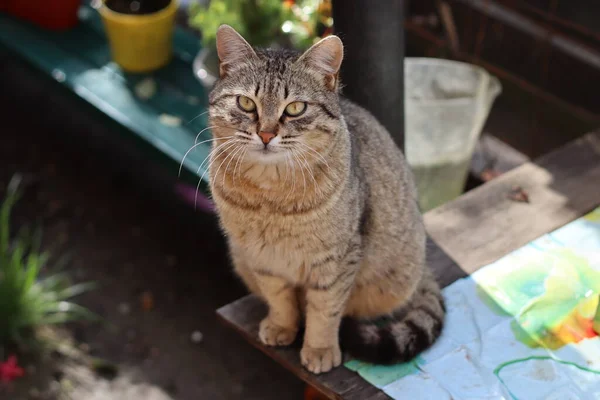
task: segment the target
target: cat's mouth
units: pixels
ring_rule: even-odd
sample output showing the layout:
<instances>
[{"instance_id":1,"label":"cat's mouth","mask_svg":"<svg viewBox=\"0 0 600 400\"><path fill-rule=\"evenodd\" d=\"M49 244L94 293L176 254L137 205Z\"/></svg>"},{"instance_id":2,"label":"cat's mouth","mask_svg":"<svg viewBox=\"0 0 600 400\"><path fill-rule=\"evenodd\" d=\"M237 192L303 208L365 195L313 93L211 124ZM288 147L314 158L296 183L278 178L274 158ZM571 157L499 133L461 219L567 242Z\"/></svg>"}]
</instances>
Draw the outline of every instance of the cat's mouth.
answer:
<instances>
[{"instance_id":1,"label":"cat's mouth","mask_svg":"<svg viewBox=\"0 0 600 400\"><path fill-rule=\"evenodd\" d=\"M261 146L255 145L251 152L249 151L248 153L252 153L253 157L256 161L268 163L274 163L286 160L285 159L285 149L280 148L276 146L269 145L265 146Z\"/></svg>"},{"instance_id":2,"label":"cat's mouth","mask_svg":"<svg viewBox=\"0 0 600 400\"><path fill-rule=\"evenodd\" d=\"M253 147L254 152L256 152L260 154L271 154L278 153L282 150L276 146L269 144L259 144L261 145L255 144Z\"/></svg>"}]
</instances>

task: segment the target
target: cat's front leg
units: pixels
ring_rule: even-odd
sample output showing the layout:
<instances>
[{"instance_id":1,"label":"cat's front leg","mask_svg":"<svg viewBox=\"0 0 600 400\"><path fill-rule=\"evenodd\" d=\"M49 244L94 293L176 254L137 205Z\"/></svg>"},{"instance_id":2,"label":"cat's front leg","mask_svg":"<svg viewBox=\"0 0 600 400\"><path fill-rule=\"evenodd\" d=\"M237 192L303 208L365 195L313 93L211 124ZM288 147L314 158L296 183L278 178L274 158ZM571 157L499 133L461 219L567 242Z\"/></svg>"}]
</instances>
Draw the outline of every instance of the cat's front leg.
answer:
<instances>
[{"instance_id":1,"label":"cat's front leg","mask_svg":"<svg viewBox=\"0 0 600 400\"><path fill-rule=\"evenodd\" d=\"M326 372L340 365L342 361L342 354L340 349L338 336L341 319L349 296L353 286L356 272L356 265L343 264L343 268L330 262L330 265L319 266L319 271L335 271L334 273L324 272L309 280L306 290L306 328L303 347L300 354L302 364L310 371L316 374Z\"/></svg>"},{"instance_id":2,"label":"cat's front leg","mask_svg":"<svg viewBox=\"0 0 600 400\"><path fill-rule=\"evenodd\" d=\"M259 329L259 337L262 343L271 346L283 346L291 344L295 339L298 331L300 318L298 302L296 290L294 286L283 278L274 275L268 271L254 270L255 281L263 298L268 303L269 311L267 317L262 320Z\"/></svg>"}]
</instances>

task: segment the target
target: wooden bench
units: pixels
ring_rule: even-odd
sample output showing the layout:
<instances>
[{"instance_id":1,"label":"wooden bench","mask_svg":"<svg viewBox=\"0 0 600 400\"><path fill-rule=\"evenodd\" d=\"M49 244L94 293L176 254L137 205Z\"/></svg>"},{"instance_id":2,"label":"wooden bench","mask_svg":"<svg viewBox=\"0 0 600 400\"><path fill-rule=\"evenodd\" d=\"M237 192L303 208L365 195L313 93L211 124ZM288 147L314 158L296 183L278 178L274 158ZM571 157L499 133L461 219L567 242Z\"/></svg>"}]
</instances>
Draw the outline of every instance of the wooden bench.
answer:
<instances>
[{"instance_id":1,"label":"wooden bench","mask_svg":"<svg viewBox=\"0 0 600 400\"><path fill-rule=\"evenodd\" d=\"M442 285L446 286L528 243L532 240L561 226L583 215L600 204L600 132L589 134L533 162L525 164L465 194L456 200L429 212L424 216L430 239L428 250L428 261ZM327 398L334 399L371 400L388 399L388 396L362 379L359 375L342 366L324 375L313 375L300 366L298 349L265 347L257 340L258 324L266 314L266 307L256 296L249 295L219 309L218 314L224 322L236 330L253 345L295 374ZM514 195L517 188L526 192L529 202L517 201Z\"/></svg>"}]
</instances>

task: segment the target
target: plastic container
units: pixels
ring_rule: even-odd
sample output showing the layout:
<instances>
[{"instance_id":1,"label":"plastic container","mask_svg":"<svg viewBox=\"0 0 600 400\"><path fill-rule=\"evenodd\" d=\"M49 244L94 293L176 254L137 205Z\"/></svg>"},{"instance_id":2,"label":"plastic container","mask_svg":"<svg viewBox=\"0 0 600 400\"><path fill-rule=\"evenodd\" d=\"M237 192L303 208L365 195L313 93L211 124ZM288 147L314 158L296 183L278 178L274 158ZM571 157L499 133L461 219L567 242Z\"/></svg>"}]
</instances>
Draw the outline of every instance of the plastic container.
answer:
<instances>
[{"instance_id":1,"label":"plastic container","mask_svg":"<svg viewBox=\"0 0 600 400\"><path fill-rule=\"evenodd\" d=\"M422 211L430 210L459 196L463 191L475 146L494 101L501 91L501 85L498 79L479 67L461 62L431 58L405 58L405 113L406 117L405 150L407 160L414 173L419 193L419 201Z\"/></svg>"},{"instance_id":2,"label":"plastic container","mask_svg":"<svg viewBox=\"0 0 600 400\"><path fill-rule=\"evenodd\" d=\"M61 31L69 29L75 26L78 22L78 10L81 4L81 0L0 0L0 11L4 11L9 14L33 23L45 29Z\"/></svg>"},{"instance_id":3,"label":"plastic container","mask_svg":"<svg viewBox=\"0 0 600 400\"><path fill-rule=\"evenodd\" d=\"M160 68L168 64L172 57L172 46L174 25L178 4L178 0L172 0L166 7L156 12L148 14L124 14L113 11L104 4L99 8L110 44L111 54L114 61L126 71L136 73L149 72Z\"/></svg>"}]
</instances>

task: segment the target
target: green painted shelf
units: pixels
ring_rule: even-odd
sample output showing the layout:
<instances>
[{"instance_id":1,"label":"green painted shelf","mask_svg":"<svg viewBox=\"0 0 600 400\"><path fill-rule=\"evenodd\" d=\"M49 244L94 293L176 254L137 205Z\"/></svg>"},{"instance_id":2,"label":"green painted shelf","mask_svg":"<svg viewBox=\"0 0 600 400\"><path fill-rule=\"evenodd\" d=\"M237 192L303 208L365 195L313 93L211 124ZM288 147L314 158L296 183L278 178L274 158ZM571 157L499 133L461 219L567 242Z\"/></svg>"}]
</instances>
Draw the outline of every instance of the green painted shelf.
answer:
<instances>
[{"instance_id":1,"label":"green painted shelf","mask_svg":"<svg viewBox=\"0 0 600 400\"><path fill-rule=\"evenodd\" d=\"M188 150L194 145L197 134L207 127L207 93L193 74L192 61L200 49L198 38L178 27L174 36L174 57L170 64L163 69L147 74L127 74L111 61L108 44L100 17L96 10L85 4L80 9L80 25L66 32L50 32L0 13L0 45L18 54L53 79L57 81L144 141L179 164ZM211 148L207 143L198 146L186 156L183 166L192 174L203 176L207 164L201 165ZM156 88L154 95L147 99L136 96L136 85L149 78L155 82ZM161 122L163 115L178 117L180 125ZM198 141L209 138L210 133L207 129L200 137Z\"/></svg>"}]
</instances>

